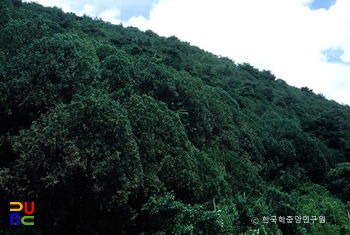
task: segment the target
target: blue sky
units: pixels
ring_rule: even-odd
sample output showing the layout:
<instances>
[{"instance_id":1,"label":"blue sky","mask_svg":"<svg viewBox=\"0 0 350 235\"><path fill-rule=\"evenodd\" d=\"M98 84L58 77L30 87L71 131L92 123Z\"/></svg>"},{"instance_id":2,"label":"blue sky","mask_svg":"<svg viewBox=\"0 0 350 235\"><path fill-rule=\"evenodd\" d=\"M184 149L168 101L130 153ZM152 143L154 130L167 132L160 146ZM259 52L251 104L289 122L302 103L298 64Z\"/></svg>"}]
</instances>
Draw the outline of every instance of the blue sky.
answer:
<instances>
[{"instance_id":1,"label":"blue sky","mask_svg":"<svg viewBox=\"0 0 350 235\"><path fill-rule=\"evenodd\" d=\"M95 15L99 15L105 11L109 9L109 10L118 9L120 12L118 19L122 21L126 21L133 16L141 15L147 19L149 18L149 14L152 8L153 4L159 2L155 0L124 0L120 1L110 0L91 0L67 1L61 0L63 1L55 1L59 4L60 2L71 8L71 11L80 13L84 7L84 6L89 5L95 8L89 13ZM44 2L49 4L50 1L42 1ZM41 1L37 1L40 3Z\"/></svg>"},{"instance_id":2,"label":"blue sky","mask_svg":"<svg viewBox=\"0 0 350 235\"><path fill-rule=\"evenodd\" d=\"M149 15L152 8L153 4L158 2L159 1L147 0L131 0L133 1L127 0L129 1L124 1L123 0L124 4L120 4L120 9L122 14L120 19L123 21L126 21L133 16L136 16L141 15L147 19L149 19Z\"/></svg>"},{"instance_id":3,"label":"blue sky","mask_svg":"<svg viewBox=\"0 0 350 235\"><path fill-rule=\"evenodd\" d=\"M316 93L322 93L329 99L333 99L340 103L350 104L350 0L35 0L45 6L57 6L68 12L74 12L79 15L85 14L95 17L99 17L116 25L121 23L125 26L134 26L144 31L150 29L162 36L176 36L182 40L218 55L229 57L237 63L247 62L260 69L271 70L277 77L282 79L292 86L301 87L306 86L312 89Z\"/></svg>"},{"instance_id":4,"label":"blue sky","mask_svg":"<svg viewBox=\"0 0 350 235\"><path fill-rule=\"evenodd\" d=\"M323 8L326 10L327 10L336 3L336 0L315 0L309 5L310 9L315 10L317 10Z\"/></svg>"},{"instance_id":5,"label":"blue sky","mask_svg":"<svg viewBox=\"0 0 350 235\"><path fill-rule=\"evenodd\" d=\"M347 65L350 65L350 62L346 62L341 58L344 53L344 49L340 47L336 47L338 48L329 48L322 51L322 53L326 58L326 62L331 63L335 63Z\"/></svg>"}]
</instances>

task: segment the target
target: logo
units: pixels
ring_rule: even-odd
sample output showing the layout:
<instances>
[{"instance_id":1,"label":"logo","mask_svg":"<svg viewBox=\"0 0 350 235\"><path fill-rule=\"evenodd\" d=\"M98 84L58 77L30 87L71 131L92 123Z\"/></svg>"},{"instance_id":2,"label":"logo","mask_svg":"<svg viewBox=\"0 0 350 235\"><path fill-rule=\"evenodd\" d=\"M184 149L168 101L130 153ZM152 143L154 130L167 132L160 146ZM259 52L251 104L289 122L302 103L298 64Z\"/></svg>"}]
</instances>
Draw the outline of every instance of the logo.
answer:
<instances>
[{"instance_id":1,"label":"logo","mask_svg":"<svg viewBox=\"0 0 350 235\"><path fill-rule=\"evenodd\" d=\"M10 202L10 216L9 218L11 227L13 225L34 225L34 202L24 202L24 207L23 204L20 202ZM23 216L21 217L19 213L21 210ZM22 210L23 208L23 212Z\"/></svg>"}]
</instances>

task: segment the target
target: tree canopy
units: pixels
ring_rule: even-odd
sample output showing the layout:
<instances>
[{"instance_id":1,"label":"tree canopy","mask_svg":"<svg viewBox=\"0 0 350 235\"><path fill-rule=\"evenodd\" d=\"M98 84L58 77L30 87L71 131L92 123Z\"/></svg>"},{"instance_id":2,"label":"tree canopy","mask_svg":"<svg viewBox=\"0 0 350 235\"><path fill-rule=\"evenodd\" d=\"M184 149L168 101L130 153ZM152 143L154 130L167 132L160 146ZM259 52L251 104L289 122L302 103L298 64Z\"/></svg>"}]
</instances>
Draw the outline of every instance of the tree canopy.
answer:
<instances>
[{"instance_id":1,"label":"tree canopy","mask_svg":"<svg viewBox=\"0 0 350 235\"><path fill-rule=\"evenodd\" d=\"M0 5L0 200L5 203L0 205L0 233L13 234L284 234L350 234L350 228L348 220L350 171L350 107L325 99L322 94L316 94L308 87L297 88L291 86L268 70L261 71L248 63L238 64L229 58L217 56L181 41L174 36L162 37L150 30L143 32L136 28L112 24L85 16L80 17L57 8L48 8L35 3L23 3L19 0L3 0ZM9 203L13 201L35 201L35 226L9 226ZM305 224L305 217L324 216L326 223ZM293 217L293 223L283 223L278 217ZM277 216L277 222L270 222L272 216ZM251 223L254 218L260 219L258 223ZM301 223L294 221L300 216Z\"/></svg>"}]
</instances>

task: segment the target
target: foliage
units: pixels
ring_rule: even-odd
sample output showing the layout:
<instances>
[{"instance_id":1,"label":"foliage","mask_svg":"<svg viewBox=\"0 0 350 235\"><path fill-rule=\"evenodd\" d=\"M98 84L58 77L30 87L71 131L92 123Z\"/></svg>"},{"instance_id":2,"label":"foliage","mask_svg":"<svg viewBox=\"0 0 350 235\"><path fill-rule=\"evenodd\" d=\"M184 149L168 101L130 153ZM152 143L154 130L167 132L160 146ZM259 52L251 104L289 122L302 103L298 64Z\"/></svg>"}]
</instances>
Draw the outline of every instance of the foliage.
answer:
<instances>
[{"instance_id":1,"label":"foliage","mask_svg":"<svg viewBox=\"0 0 350 235\"><path fill-rule=\"evenodd\" d=\"M327 187L330 191L336 195L345 202L349 202L350 201L350 197L349 193L350 189L350 163L340 163L342 164L337 164L336 167L330 170L327 175L328 186Z\"/></svg>"},{"instance_id":2,"label":"foliage","mask_svg":"<svg viewBox=\"0 0 350 235\"><path fill-rule=\"evenodd\" d=\"M350 107L325 99L321 94L317 95L308 87L297 88L276 77L270 70L260 70L248 63L236 64L232 59L211 54L180 40L175 36L161 37L150 30L143 32L134 27L125 27L104 22L100 19L66 13L56 7L48 8L35 3L23 3L19 0L0 1L0 201L36 201L35 229L21 228L15 231L12 226L1 226L0 233L53 234L323 234L350 234L346 211L349 211ZM319 223L308 226L300 223L261 223L263 216L326 216L327 223ZM0 223L8 224L8 215L0 214ZM8 203L0 206L0 211L8 211ZM252 217L260 218L260 223L252 224Z\"/></svg>"},{"instance_id":3,"label":"foliage","mask_svg":"<svg viewBox=\"0 0 350 235\"><path fill-rule=\"evenodd\" d=\"M175 234L235 234L235 230L231 222L237 219L237 212L233 203L223 206L219 206L213 211L206 210L200 205L191 206L175 200L174 196L167 194L166 196L157 200L152 197L149 200L141 209L146 210L151 214L150 221L150 230L151 234L166 234L170 233Z\"/></svg>"},{"instance_id":4,"label":"foliage","mask_svg":"<svg viewBox=\"0 0 350 235\"><path fill-rule=\"evenodd\" d=\"M32 44L22 46L12 58L7 60L1 80L2 84L0 91L3 96L4 108L4 114L1 118L3 123L12 122L16 122L11 127L16 130L24 124L28 128L28 121L31 121L38 117L38 113L47 111L52 106L59 102L69 103L73 95L82 87L89 84L95 76L97 66L93 48L86 42L75 35L69 34L55 34L49 37L45 36L39 39L34 40Z\"/></svg>"},{"instance_id":5,"label":"foliage","mask_svg":"<svg viewBox=\"0 0 350 235\"><path fill-rule=\"evenodd\" d=\"M298 225L298 234L347 234L350 232L350 228L348 224L348 220L346 210L349 210L349 207L345 205L338 199L330 195L328 191L324 188L318 185L306 183L297 191L293 192L293 194L297 200L297 205L296 209L298 215L311 217L312 216L316 216L317 220L312 223L311 222L311 226L305 226L305 222ZM325 222L321 222L318 216L325 216Z\"/></svg>"},{"instance_id":6,"label":"foliage","mask_svg":"<svg viewBox=\"0 0 350 235\"><path fill-rule=\"evenodd\" d=\"M97 90L88 90L83 94L75 96L70 104L59 104L37 120L33 122L29 129L21 130L18 135L11 138L12 148L18 155L18 159L13 163L11 168L1 169L1 184L4 189L11 191L16 200L24 201L30 199L38 202L40 212L48 215L40 214L49 223L61 224L64 229L69 229L68 213L78 216L75 212L67 209L71 207L76 208L80 204L86 206L90 204L91 212L97 218L102 216L105 211L120 217L119 221L126 214L132 214L127 204L129 194L137 193L142 184L142 169L138 147L132 135L131 127L125 110L116 102L111 100L109 96ZM90 223L98 228L101 221L96 221L81 214L82 218L80 222ZM51 202L51 197L58 199ZM119 210L125 210L122 214Z\"/></svg>"}]
</instances>

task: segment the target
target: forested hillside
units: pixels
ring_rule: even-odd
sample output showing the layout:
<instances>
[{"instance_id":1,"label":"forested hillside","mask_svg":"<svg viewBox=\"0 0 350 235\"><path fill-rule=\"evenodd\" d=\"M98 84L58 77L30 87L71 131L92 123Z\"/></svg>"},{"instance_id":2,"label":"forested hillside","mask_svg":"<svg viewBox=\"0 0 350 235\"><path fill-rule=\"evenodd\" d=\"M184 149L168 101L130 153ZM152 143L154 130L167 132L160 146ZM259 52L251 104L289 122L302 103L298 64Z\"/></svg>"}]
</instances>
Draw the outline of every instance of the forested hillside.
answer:
<instances>
[{"instance_id":1,"label":"forested hillside","mask_svg":"<svg viewBox=\"0 0 350 235\"><path fill-rule=\"evenodd\" d=\"M35 3L23 3L19 0L0 0L0 202L0 234L201 234L350 234L350 107L328 100L321 94L316 94L309 87L295 88L266 70L260 71L248 63L238 64L231 59L217 56L181 41L174 36L164 38L149 30L143 32L135 28L112 24L86 16L80 17L57 8L47 8ZM35 226L9 226L9 201L35 202ZM319 220L320 216L325 216L325 223ZM279 216L287 218L283 224ZM306 220L306 216L310 217L310 224ZM272 215L277 217L275 224ZM318 219L312 222L313 215Z\"/></svg>"}]
</instances>

